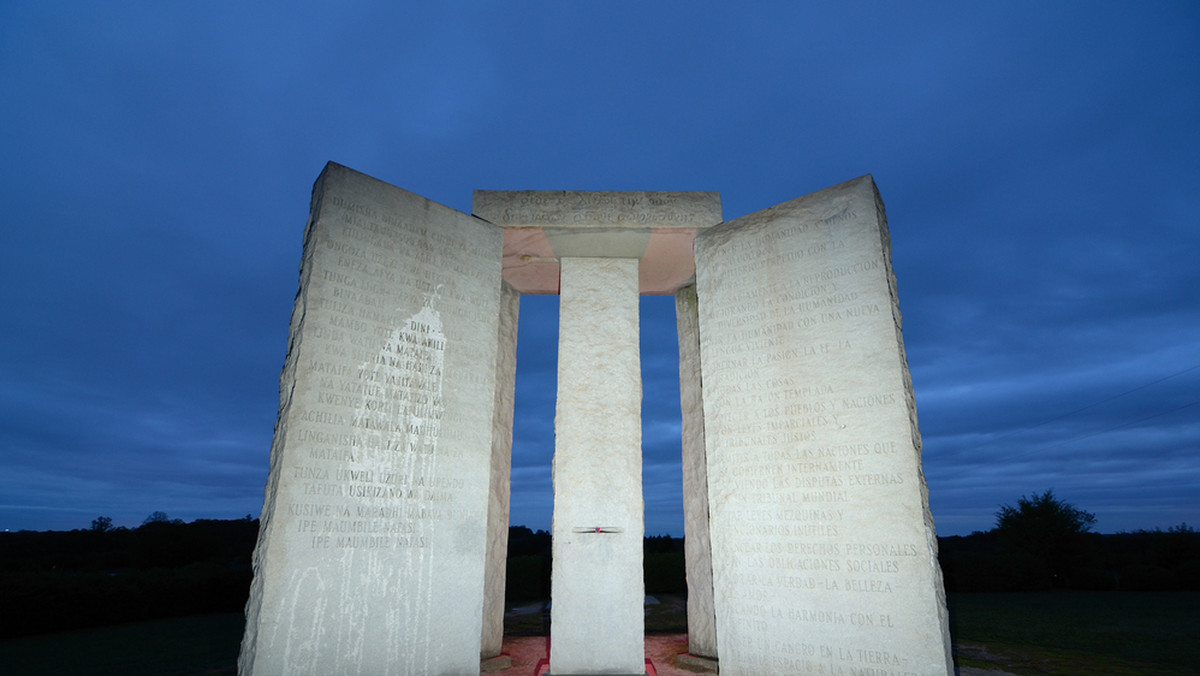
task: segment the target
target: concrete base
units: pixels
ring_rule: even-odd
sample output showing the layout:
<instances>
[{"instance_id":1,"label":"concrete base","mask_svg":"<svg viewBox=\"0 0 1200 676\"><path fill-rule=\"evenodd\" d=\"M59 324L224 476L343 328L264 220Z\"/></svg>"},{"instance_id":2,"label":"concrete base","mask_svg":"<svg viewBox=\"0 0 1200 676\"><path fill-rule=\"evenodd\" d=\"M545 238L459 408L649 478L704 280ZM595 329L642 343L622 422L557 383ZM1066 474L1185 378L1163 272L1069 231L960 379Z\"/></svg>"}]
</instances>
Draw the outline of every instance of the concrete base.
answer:
<instances>
[{"instance_id":1,"label":"concrete base","mask_svg":"<svg viewBox=\"0 0 1200 676\"><path fill-rule=\"evenodd\" d=\"M677 659L678 666L693 672L714 674L719 673L718 660L716 659L694 655L687 653L681 653Z\"/></svg>"},{"instance_id":2,"label":"concrete base","mask_svg":"<svg viewBox=\"0 0 1200 676\"><path fill-rule=\"evenodd\" d=\"M638 674L614 674L610 673L598 674L572 674L569 676L657 676L657 672L650 659L645 659L645 672ZM544 660L540 662L535 670L535 676L556 676L549 671L550 668L548 660Z\"/></svg>"},{"instance_id":3,"label":"concrete base","mask_svg":"<svg viewBox=\"0 0 1200 676\"><path fill-rule=\"evenodd\" d=\"M512 666L512 657L506 653L505 653L481 660L480 665L480 673L492 673L502 671Z\"/></svg>"}]
</instances>

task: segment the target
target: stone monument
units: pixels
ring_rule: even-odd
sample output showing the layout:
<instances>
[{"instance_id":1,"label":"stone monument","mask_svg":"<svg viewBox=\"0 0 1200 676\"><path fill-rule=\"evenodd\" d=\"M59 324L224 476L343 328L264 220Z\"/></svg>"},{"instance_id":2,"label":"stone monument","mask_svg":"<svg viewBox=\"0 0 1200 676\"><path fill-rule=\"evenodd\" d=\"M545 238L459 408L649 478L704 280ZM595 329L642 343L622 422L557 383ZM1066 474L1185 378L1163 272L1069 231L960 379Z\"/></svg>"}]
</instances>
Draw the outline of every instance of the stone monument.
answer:
<instances>
[{"instance_id":1,"label":"stone monument","mask_svg":"<svg viewBox=\"0 0 1200 676\"><path fill-rule=\"evenodd\" d=\"M863 177L704 231L696 240L696 285L704 436L717 637L721 674L951 673L952 669L943 587L921 463L915 404L900 332L900 318L884 210L871 177Z\"/></svg>"},{"instance_id":2,"label":"stone monument","mask_svg":"<svg viewBox=\"0 0 1200 676\"><path fill-rule=\"evenodd\" d=\"M551 674L643 674L642 500L638 294L675 294L679 329L690 656L719 663L722 674L950 673L949 636L933 527L920 465L920 440L902 341L883 207L869 175L725 224L716 192L475 191L472 216L461 213L330 162L315 185L285 366L239 670L240 674L473 674L501 651L516 327L520 294L560 294L558 398L555 424Z\"/></svg>"}]
</instances>

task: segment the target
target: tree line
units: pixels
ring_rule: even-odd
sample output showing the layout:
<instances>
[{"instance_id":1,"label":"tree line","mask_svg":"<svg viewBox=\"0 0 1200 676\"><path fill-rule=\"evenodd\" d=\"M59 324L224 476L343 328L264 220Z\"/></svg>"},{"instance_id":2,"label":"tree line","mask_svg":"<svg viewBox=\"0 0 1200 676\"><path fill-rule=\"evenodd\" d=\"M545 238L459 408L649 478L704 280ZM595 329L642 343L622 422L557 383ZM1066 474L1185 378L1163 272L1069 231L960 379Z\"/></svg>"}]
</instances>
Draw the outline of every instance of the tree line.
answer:
<instances>
[{"instance_id":1,"label":"tree line","mask_svg":"<svg viewBox=\"0 0 1200 676\"><path fill-rule=\"evenodd\" d=\"M181 521L155 511L137 528L113 527L111 518L98 517L87 530L27 532L0 532L0 638L197 614L244 611L252 578L252 555L260 523L254 519ZM509 531L506 600L514 603L549 598L551 566L550 533L515 525ZM653 593L685 593L683 539L654 535L645 539L647 589Z\"/></svg>"},{"instance_id":2,"label":"tree line","mask_svg":"<svg viewBox=\"0 0 1200 676\"><path fill-rule=\"evenodd\" d=\"M1069 589L1104 591L1141 591L1200 590L1200 534L1185 523L1165 530L1142 530L1105 535L1092 532L1096 516L1058 498L1049 490L1020 498L1015 505L1003 505L996 513L996 526L991 530L970 535L939 538L939 557L947 591L982 592Z\"/></svg>"},{"instance_id":3,"label":"tree line","mask_svg":"<svg viewBox=\"0 0 1200 676\"><path fill-rule=\"evenodd\" d=\"M113 528L111 519L100 517L87 530L34 532L26 531L0 533L0 631L0 638L152 619L218 612L240 612L244 608L252 575L251 556L258 530L258 520L198 520L187 524L156 511L138 529Z\"/></svg>"},{"instance_id":4,"label":"tree line","mask_svg":"<svg viewBox=\"0 0 1200 676\"><path fill-rule=\"evenodd\" d=\"M111 519L97 518L87 530L37 532L27 531L0 533L0 638L142 620L218 612L243 612L252 576L251 558L258 531L258 520L196 520L188 524L156 511L138 528L113 528ZM1045 491L997 511L995 529L939 539L939 556L947 591L956 592L1074 589L1116 591L1200 590L1200 534L1185 524L1167 529L1101 535L1091 531L1095 517ZM510 604L550 598L551 533L515 525L509 529L506 598ZM644 577L647 594L686 594L683 539L662 535L644 539Z\"/></svg>"}]
</instances>

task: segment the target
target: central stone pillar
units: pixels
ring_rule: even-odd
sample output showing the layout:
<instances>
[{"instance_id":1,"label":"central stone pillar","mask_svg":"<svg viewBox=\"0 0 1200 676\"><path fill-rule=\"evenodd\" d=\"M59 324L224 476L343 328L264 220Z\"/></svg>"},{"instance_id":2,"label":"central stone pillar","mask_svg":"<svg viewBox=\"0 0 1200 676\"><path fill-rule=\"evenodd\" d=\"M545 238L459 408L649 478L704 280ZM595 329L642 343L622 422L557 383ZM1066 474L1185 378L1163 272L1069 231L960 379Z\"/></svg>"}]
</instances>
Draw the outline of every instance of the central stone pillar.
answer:
<instances>
[{"instance_id":1,"label":"central stone pillar","mask_svg":"<svg viewBox=\"0 0 1200 676\"><path fill-rule=\"evenodd\" d=\"M557 408L555 424L553 547L550 670L555 676L574 674L644 674L643 499L641 481L641 390L639 344L639 260L631 258L562 258L561 262Z\"/></svg>"}]
</instances>

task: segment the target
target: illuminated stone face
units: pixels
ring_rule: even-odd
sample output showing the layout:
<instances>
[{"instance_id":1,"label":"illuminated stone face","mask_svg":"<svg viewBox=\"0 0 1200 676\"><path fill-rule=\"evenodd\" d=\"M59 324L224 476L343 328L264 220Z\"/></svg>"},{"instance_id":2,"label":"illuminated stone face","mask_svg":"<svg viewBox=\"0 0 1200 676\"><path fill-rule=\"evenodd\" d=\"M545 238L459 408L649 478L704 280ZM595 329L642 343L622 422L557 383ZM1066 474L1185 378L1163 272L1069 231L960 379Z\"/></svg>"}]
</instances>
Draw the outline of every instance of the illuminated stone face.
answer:
<instances>
[{"instance_id":1,"label":"illuminated stone face","mask_svg":"<svg viewBox=\"0 0 1200 676\"><path fill-rule=\"evenodd\" d=\"M639 293L646 295L670 295L693 280L695 269L693 246L696 231L721 223L720 194L710 192L476 191L474 195L473 214L504 227L503 275L506 281L523 294L558 294L559 259L575 257L638 259Z\"/></svg>"},{"instance_id":2,"label":"illuminated stone face","mask_svg":"<svg viewBox=\"0 0 1200 676\"><path fill-rule=\"evenodd\" d=\"M901 335L886 223L873 180L864 177L725 223L716 192L476 191L470 216L331 163L314 186L258 546L240 668L242 674L471 673L501 649L518 296L523 293L561 294L554 492L551 674L628 674L642 671L642 501L638 295L674 293L678 310L690 653L719 662L721 674L890 672L950 673L949 637L933 527L920 468L920 439Z\"/></svg>"}]
</instances>

